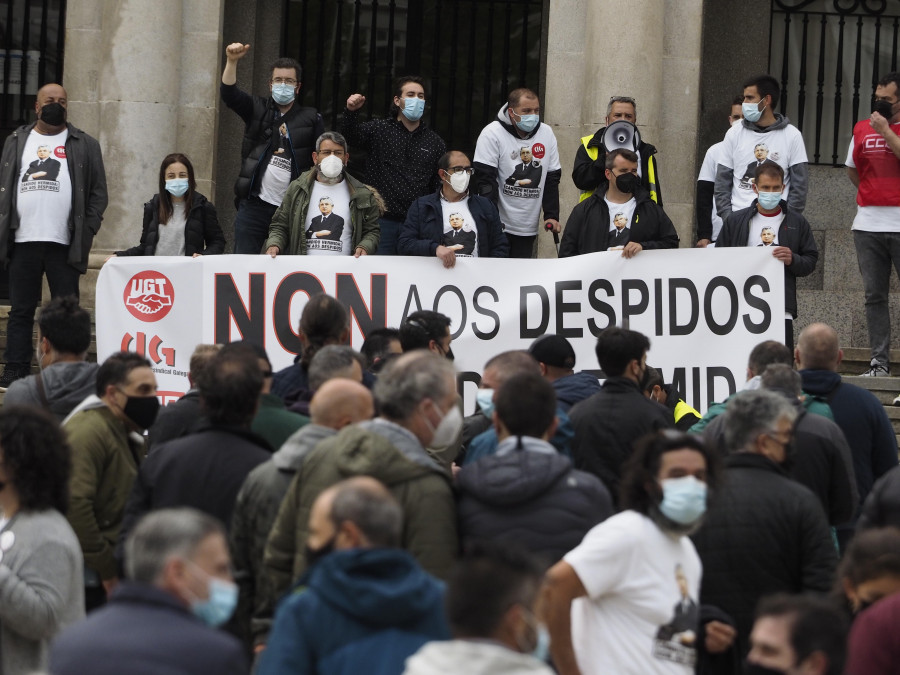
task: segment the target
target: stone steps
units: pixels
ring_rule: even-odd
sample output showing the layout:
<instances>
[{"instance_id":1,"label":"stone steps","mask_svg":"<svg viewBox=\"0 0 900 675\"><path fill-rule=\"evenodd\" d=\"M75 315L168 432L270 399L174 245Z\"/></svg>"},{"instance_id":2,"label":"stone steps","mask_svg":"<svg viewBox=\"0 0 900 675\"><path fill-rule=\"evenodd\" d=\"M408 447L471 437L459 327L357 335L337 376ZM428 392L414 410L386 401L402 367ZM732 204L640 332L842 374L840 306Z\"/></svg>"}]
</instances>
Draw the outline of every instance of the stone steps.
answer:
<instances>
[{"instance_id":1,"label":"stone steps","mask_svg":"<svg viewBox=\"0 0 900 675\"><path fill-rule=\"evenodd\" d=\"M839 369L842 375L858 376L869 368L870 362L870 350L867 348L848 348L843 350L844 356ZM900 375L900 350L890 350L890 361L898 371L897 375Z\"/></svg>"}]
</instances>

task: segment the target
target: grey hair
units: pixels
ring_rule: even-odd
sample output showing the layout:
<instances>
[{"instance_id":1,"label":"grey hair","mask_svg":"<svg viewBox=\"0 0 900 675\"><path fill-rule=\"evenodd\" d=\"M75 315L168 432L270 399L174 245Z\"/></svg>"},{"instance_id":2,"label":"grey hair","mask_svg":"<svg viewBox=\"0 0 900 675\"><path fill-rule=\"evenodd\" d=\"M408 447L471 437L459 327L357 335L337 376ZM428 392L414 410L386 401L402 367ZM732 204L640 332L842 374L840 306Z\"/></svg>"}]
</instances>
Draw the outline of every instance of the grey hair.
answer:
<instances>
[{"instance_id":1,"label":"grey hair","mask_svg":"<svg viewBox=\"0 0 900 675\"><path fill-rule=\"evenodd\" d=\"M330 517L336 530L340 527L341 523L348 521L355 524L373 547L380 548L400 547L404 518L404 514L400 505L386 487L364 484L352 478L336 486L336 493L332 503ZM367 483L375 481L371 478Z\"/></svg>"},{"instance_id":2,"label":"grey hair","mask_svg":"<svg viewBox=\"0 0 900 675\"><path fill-rule=\"evenodd\" d=\"M759 148L765 149L767 152L769 149L766 143L759 143L754 146L754 151Z\"/></svg>"},{"instance_id":3,"label":"grey hair","mask_svg":"<svg viewBox=\"0 0 900 675\"><path fill-rule=\"evenodd\" d=\"M125 544L125 564L126 576L131 580L147 584L152 584L158 581L169 559L175 557L190 559L199 545L208 537L215 534L226 536L223 526L217 519L193 508L179 508L175 509L163 509L152 512L142 518L128 537Z\"/></svg>"},{"instance_id":4,"label":"grey hair","mask_svg":"<svg viewBox=\"0 0 900 675\"><path fill-rule=\"evenodd\" d=\"M309 389L314 391L327 381L336 377L345 376L346 372L351 368L354 362L359 363L361 370L365 371L365 366L360 355L350 347L342 345L326 345L316 352L311 361L308 372Z\"/></svg>"},{"instance_id":5,"label":"grey hair","mask_svg":"<svg viewBox=\"0 0 900 675\"><path fill-rule=\"evenodd\" d=\"M455 371L451 362L424 349L410 352L392 360L380 374L374 388L374 395L378 408L383 416L391 420L402 421L411 417L420 403L426 399L436 400L444 398L450 393L447 383L448 377L455 377Z\"/></svg>"},{"instance_id":6,"label":"grey hair","mask_svg":"<svg viewBox=\"0 0 900 675\"><path fill-rule=\"evenodd\" d=\"M634 109L634 113L636 118L636 102L633 97L623 96L612 96L609 100L606 113L607 117L611 114L613 104L618 103L624 103L632 105Z\"/></svg>"},{"instance_id":7,"label":"grey hair","mask_svg":"<svg viewBox=\"0 0 900 675\"><path fill-rule=\"evenodd\" d=\"M787 398L772 391L758 390L740 392L729 400L724 416L725 436L725 444L729 452L738 452L747 449L762 434L772 431L776 423L781 419L787 419L792 425L797 416L797 410Z\"/></svg>"},{"instance_id":8,"label":"grey hair","mask_svg":"<svg viewBox=\"0 0 900 675\"><path fill-rule=\"evenodd\" d=\"M326 203L330 203L333 207L334 203L330 196L326 196L321 198L320 197L319 204Z\"/></svg>"},{"instance_id":9,"label":"grey hair","mask_svg":"<svg viewBox=\"0 0 900 675\"><path fill-rule=\"evenodd\" d=\"M770 364L763 372L761 379L761 385L764 390L773 390L797 398L801 395L802 389L802 383L800 374L796 371L788 366L783 364Z\"/></svg>"},{"instance_id":10,"label":"grey hair","mask_svg":"<svg viewBox=\"0 0 900 675\"><path fill-rule=\"evenodd\" d=\"M322 142L327 140L335 143L341 146L345 152L348 152L348 143L344 136L337 132L331 131L326 131L317 138L316 145L316 151L318 154Z\"/></svg>"}]
</instances>

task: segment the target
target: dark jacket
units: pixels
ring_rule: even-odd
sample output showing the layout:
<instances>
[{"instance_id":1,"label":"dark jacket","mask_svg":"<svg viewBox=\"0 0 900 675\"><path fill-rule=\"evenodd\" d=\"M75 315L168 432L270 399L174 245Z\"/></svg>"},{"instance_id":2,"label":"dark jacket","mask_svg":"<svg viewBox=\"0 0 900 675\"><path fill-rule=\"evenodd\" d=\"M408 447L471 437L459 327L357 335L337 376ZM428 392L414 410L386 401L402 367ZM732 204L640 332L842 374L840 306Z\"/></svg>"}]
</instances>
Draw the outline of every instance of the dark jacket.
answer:
<instances>
[{"instance_id":1,"label":"dark jacket","mask_svg":"<svg viewBox=\"0 0 900 675\"><path fill-rule=\"evenodd\" d=\"M774 593L829 592L838 559L824 511L812 491L790 479L779 466L764 456L740 452L726 457L722 483L712 497L713 502L700 529L692 538L703 563L702 605L714 605L734 617L738 630L737 642L742 656L746 654L756 606L762 596Z\"/></svg>"},{"instance_id":2,"label":"dark jacket","mask_svg":"<svg viewBox=\"0 0 900 675\"><path fill-rule=\"evenodd\" d=\"M610 247L609 212L603 193L598 192L578 204L573 210L564 229L559 251L559 258L606 250ZM645 190L640 188L635 192L636 206L629 226L630 230L629 241L641 244L644 249L664 249L677 248L679 239L672 222L659 205L652 201Z\"/></svg>"},{"instance_id":3,"label":"dark jacket","mask_svg":"<svg viewBox=\"0 0 900 675\"><path fill-rule=\"evenodd\" d=\"M875 481L898 464L898 450L896 436L882 404L874 394L853 384L842 382L840 374L828 370L806 369L800 371L804 391L824 399L830 403L835 422L841 429L851 449L860 502L867 498Z\"/></svg>"},{"instance_id":4,"label":"dark jacket","mask_svg":"<svg viewBox=\"0 0 900 675\"><path fill-rule=\"evenodd\" d=\"M863 506L857 525L857 531L875 527L900 527L900 467L895 466L876 481Z\"/></svg>"},{"instance_id":5,"label":"dark jacket","mask_svg":"<svg viewBox=\"0 0 900 675\"><path fill-rule=\"evenodd\" d=\"M815 269L819 253L808 222L803 215L790 209L783 199L780 205L784 213L784 219L778 231L779 246L789 247L793 254L791 265L785 265L785 309L795 318L797 317L796 278L811 274ZM716 248L737 247L746 247L749 237L750 220L758 212L756 199L750 206L730 214L725 220L716 242Z\"/></svg>"},{"instance_id":6,"label":"dark jacket","mask_svg":"<svg viewBox=\"0 0 900 675\"><path fill-rule=\"evenodd\" d=\"M574 406L569 415L575 430L575 436L572 446L575 466L599 477L617 501L622 464L631 455L633 442L645 434L674 426L672 413L664 406L647 398L636 383L624 377L609 377L599 392Z\"/></svg>"},{"instance_id":7,"label":"dark jacket","mask_svg":"<svg viewBox=\"0 0 900 675\"><path fill-rule=\"evenodd\" d=\"M600 391L601 387L599 380L595 374L582 371L554 380L552 384L556 393L558 406L567 412L577 403Z\"/></svg>"},{"instance_id":8,"label":"dark jacket","mask_svg":"<svg viewBox=\"0 0 900 675\"><path fill-rule=\"evenodd\" d=\"M120 547L141 516L152 510L173 507L192 507L214 516L229 528L237 493L251 470L271 458L271 449L264 440L244 429L223 427L210 427L190 435L155 447L141 466L126 507L120 538Z\"/></svg>"},{"instance_id":9,"label":"dark jacket","mask_svg":"<svg viewBox=\"0 0 900 675\"><path fill-rule=\"evenodd\" d=\"M261 172L267 167L273 151L272 141L279 136L278 129L283 122L287 126L292 154L291 161L291 181L313 166L312 157L317 139L324 131L324 124L321 116L314 108L300 106L296 101L284 116L280 115L278 107L271 97L264 98L244 92L235 85L227 85L223 83L220 87L220 94L224 103L241 117L245 124L241 150L242 164L234 188L237 201L259 193Z\"/></svg>"},{"instance_id":10,"label":"dark jacket","mask_svg":"<svg viewBox=\"0 0 900 675\"><path fill-rule=\"evenodd\" d=\"M190 389L179 399L161 408L154 423L148 431L148 437L147 446L158 446L168 441L183 437L209 424L201 406L199 389Z\"/></svg>"},{"instance_id":11,"label":"dark jacket","mask_svg":"<svg viewBox=\"0 0 900 675\"><path fill-rule=\"evenodd\" d=\"M438 190L432 194L421 197L413 202L407 213L406 219L399 231L398 251L401 255L434 256L444 234L443 225L443 213L440 194ZM475 221L478 237L478 257L507 258L509 251L508 240L504 235L497 208L487 198L471 193L466 205Z\"/></svg>"},{"instance_id":12,"label":"dark jacket","mask_svg":"<svg viewBox=\"0 0 900 675\"><path fill-rule=\"evenodd\" d=\"M3 399L3 406L28 405L44 408L56 416L60 422L87 397L95 393L98 363L78 362L56 362L45 368L40 373L12 382ZM40 386L37 384L40 376Z\"/></svg>"},{"instance_id":13,"label":"dark jacket","mask_svg":"<svg viewBox=\"0 0 900 675\"><path fill-rule=\"evenodd\" d=\"M468 444L462 464L467 465L477 461L482 458L494 455L498 449L499 441L496 431L491 424L486 430L473 438ZM574 435L574 430L567 413L558 402L556 415L557 419L557 429L549 442L558 452L567 457L572 457L572 443Z\"/></svg>"},{"instance_id":14,"label":"dark jacket","mask_svg":"<svg viewBox=\"0 0 900 675\"><path fill-rule=\"evenodd\" d=\"M239 602L235 617L241 635L250 643L250 622L256 601L257 590L265 583L262 562L266 541L284 497L305 456L320 442L336 434L336 430L316 424L307 424L291 436L271 458L251 471L244 482L236 498L229 537L235 580L239 587Z\"/></svg>"},{"instance_id":15,"label":"dark jacket","mask_svg":"<svg viewBox=\"0 0 900 675\"><path fill-rule=\"evenodd\" d=\"M266 441L273 450L278 450L289 437L309 422L308 417L286 409L284 404L278 396L270 393L263 393L260 397L258 411L251 424L251 431Z\"/></svg>"},{"instance_id":16,"label":"dark jacket","mask_svg":"<svg viewBox=\"0 0 900 675\"><path fill-rule=\"evenodd\" d=\"M601 127L588 143L588 147L597 148L597 159L592 159L582 141L579 145L574 162L572 176L573 183L581 190L588 192L597 191L600 186L607 183L605 175L605 164L606 154L602 146L602 137L607 127ZM641 161L641 184L648 193L654 189L649 179L652 172L656 177L655 190L657 194L656 202L661 206L663 204L659 179L658 165L654 156L658 151L654 146L641 140L638 150ZM652 161L655 169L651 172L650 165ZM600 189L601 194L606 190Z\"/></svg>"},{"instance_id":17,"label":"dark jacket","mask_svg":"<svg viewBox=\"0 0 900 675\"><path fill-rule=\"evenodd\" d=\"M428 641L450 639L443 608L444 585L423 571L408 553L399 549L382 548L338 551L322 559L303 577L295 590L279 605L268 644L259 664L258 675L306 674L353 675L364 672L368 675L397 675L403 671L405 661Z\"/></svg>"},{"instance_id":18,"label":"dark jacket","mask_svg":"<svg viewBox=\"0 0 900 675\"><path fill-rule=\"evenodd\" d=\"M165 673L175 675L241 675L249 672L249 666L241 646L235 638L224 632L205 626L178 600L167 592L149 585L126 581L116 588L108 604L63 632L51 646L49 669L55 675L158 675Z\"/></svg>"},{"instance_id":19,"label":"dark jacket","mask_svg":"<svg viewBox=\"0 0 900 675\"><path fill-rule=\"evenodd\" d=\"M469 540L512 541L536 556L548 567L558 561L569 551L577 546L588 531L613 513L612 499L599 479L590 474L574 469L571 460L558 454L553 446L536 438L521 438L523 448L483 458L466 466L458 473L456 481L459 492L458 507L461 540L464 548ZM518 439L510 438L502 442L503 450L517 443ZM535 445L543 447L545 451L535 450Z\"/></svg>"},{"instance_id":20,"label":"dark jacket","mask_svg":"<svg viewBox=\"0 0 900 675\"><path fill-rule=\"evenodd\" d=\"M195 192L193 198L190 212L186 216L186 222L184 231L186 256L192 256L196 253L204 255L224 254L226 241L218 221L215 206L201 194ZM151 256L155 254L159 239L159 194L144 204L143 226L140 244L125 250L115 252L117 256Z\"/></svg>"},{"instance_id":21,"label":"dark jacket","mask_svg":"<svg viewBox=\"0 0 900 675\"><path fill-rule=\"evenodd\" d=\"M67 262L81 273L85 273L93 240L101 225L102 217L108 202L106 180L100 147L96 139L68 123L68 135L65 143L66 157L72 188L72 203L69 215L68 226L71 237ZM17 185L22 154L28 137L35 124L30 124L18 128L6 138L0 158L0 264L8 263L19 224L17 208Z\"/></svg>"},{"instance_id":22,"label":"dark jacket","mask_svg":"<svg viewBox=\"0 0 900 675\"><path fill-rule=\"evenodd\" d=\"M793 439L791 445L792 465L788 473L794 480L810 489L818 498L831 525L839 525L850 522L854 518L859 502L851 452L843 433L835 423L822 416L808 413L798 400L795 405L798 415L793 428ZM725 415L719 415L707 426L703 435L724 453Z\"/></svg>"}]
</instances>

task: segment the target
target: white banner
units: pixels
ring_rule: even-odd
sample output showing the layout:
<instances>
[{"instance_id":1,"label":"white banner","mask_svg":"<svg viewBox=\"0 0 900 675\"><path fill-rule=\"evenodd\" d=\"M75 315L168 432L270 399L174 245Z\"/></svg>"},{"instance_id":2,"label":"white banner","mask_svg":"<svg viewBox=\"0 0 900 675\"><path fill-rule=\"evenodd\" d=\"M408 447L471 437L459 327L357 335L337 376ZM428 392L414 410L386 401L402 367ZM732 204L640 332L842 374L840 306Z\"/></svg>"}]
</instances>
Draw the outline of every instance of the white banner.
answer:
<instances>
[{"instance_id":1,"label":"white banner","mask_svg":"<svg viewBox=\"0 0 900 675\"><path fill-rule=\"evenodd\" d=\"M420 309L434 309L452 318L453 348L465 398L471 403L485 361L502 351L527 348L534 339L546 333L563 334L575 346L577 371L599 369L594 351L597 334L609 325L626 325L647 335L652 343L647 362L661 371L666 382L676 382L690 404L704 411L708 401L722 400L745 380L747 358L753 346L766 339L784 340L784 266L764 250L743 248L644 251L629 260L614 251L557 260L458 259L454 269L445 269L437 258L391 257L241 256L114 258L103 266L97 283L96 318L98 361L122 349L144 353L153 363L164 404L186 392L190 356L197 344L249 339L264 345L276 371L291 364L300 347L297 329L301 312L310 295L322 292L339 297L350 309L353 321L351 345L358 350L369 329L399 325L408 314Z\"/></svg>"}]
</instances>

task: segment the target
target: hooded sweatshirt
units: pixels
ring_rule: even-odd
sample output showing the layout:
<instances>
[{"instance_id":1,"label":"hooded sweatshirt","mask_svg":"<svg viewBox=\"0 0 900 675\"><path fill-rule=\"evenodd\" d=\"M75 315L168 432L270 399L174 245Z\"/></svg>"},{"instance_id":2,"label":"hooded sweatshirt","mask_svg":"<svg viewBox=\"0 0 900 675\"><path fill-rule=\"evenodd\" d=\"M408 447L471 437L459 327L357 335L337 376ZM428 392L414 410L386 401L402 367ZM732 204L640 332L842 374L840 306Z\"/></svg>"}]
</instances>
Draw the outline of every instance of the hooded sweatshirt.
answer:
<instances>
[{"instance_id":1,"label":"hooded sweatshirt","mask_svg":"<svg viewBox=\"0 0 900 675\"><path fill-rule=\"evenodd\" d=\"M316 563L279 607L267 647L260 662L258 675L290 673L297 675L309 673L391 675L401 672L406 659L428 641L447 639L449 634L443 609L443 584L425 573L408 553L399 549L358 549L334 552Z\"/></svg>"},{"instance_id":2,"label":"hooded sweatshirt","mask_svg":"<svg viewBox=\"0 0 900 675\"><path fill-rule=\"evenodd\" d=\"M717 167L715 183L715 199L716 211L724 221L730 213L748 207L756 197L751 180L760 161L756 154L757 146L763 146L762 163L774 162L781 166L785 173L783 197L790 208L800 214L805 208L808 190L808 160L801 132L784 116L775 112L775 123L765 128L746 120L731 127L725 136Z\"/></svg>"},{"instance_id":3,"label":"hooded sweatshirt","mask_svg":"<svg viewBox=\"0 0 900 675\"><path fill-rule=\"evenodd\" d=\"M596 375L582 371L557 379L552 382L557 398L558 405L567 412L572 406L598 392L602 388Z\"/></svg>"},{"instance_id":4,"label":"hooded sweatshirt","mask_svg":"<svg viewBox=\"0 0 900 675\"><path fill-rule=\"evenodd\" d=\"M508 105L504 104L498 112L497 119L483 129L477 141L473 164L475 170L475 193L486 196L498 206L501 221L506 232L518 236L536 236L542 207L544 219L559 219L559 186L561 167L556 139L551 127L541 122L522 139L507 113Z\"/></svg>"},{"instance_id":5,"label":"hooded sweatshirt","mask_svg":"<svg viewBox=\"0 0 900 675\"><path fill-rule=\"evenodd\" d=\"M79 404L86 398L95 393L98 363L78 362L57 362L43 369L40 374L45 396L41 397L38 385L38 375L33 375L12 383L8 389L4 398L4 406L27 405L44 408L56 416L60 423ZM45 406L44 397L48 405Z\"/></svg>"},{"instance_id":6,"label":"hooded sweatshirt","mask_svg":"<svg viewBox=\"0 0 900 675\"><path fill-rule=\"evenodd\" d=\"M464 466L457 476L461 540L505 540L513 542L538 556L549 566L578 544L590 529L613 513L612 500L607 490L596 476L574 469L571 460L557 453L552 445L538 438L526 437L509 437L498 445L496 454Z\"/></svg>"},{"instance_id":7,"label":"hooded sweatshirt","mask_svg":"<svg viewBox=\"0 0 900 675\"><path fill-rule=\"evenodd\" d=\"M403 675L552 675L553 671L548 666L529 655L520 653L498 643L489 641L463 640L455 640L443 642L430 642L408 660Z\"/></svg>"}]
</instances>

